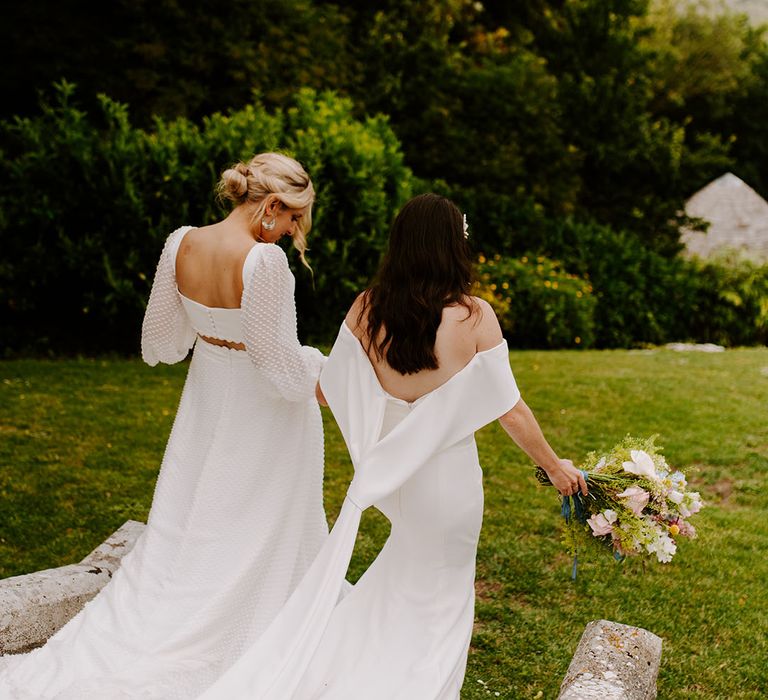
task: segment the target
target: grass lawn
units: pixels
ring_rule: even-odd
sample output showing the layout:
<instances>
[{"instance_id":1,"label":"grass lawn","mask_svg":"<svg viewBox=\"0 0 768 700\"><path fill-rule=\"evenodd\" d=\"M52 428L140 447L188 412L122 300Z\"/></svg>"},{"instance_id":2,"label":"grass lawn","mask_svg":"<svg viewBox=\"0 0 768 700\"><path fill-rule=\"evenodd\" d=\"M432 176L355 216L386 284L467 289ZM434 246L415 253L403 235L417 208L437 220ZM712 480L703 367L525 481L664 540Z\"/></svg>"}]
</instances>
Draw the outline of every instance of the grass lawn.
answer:
<instances>
[{"instance_id":1,"label":"grass lawn","mask_svg":"<svg viewBox=\"0 0 768 700\"><path fill-rule=\"evenodd\" d=\"M520 388L560 455L579 460L588 450L609 448L627 433L639 436L656 434L670 465L684 469L709 506L692 520L699 533L698 541L683 541L673 562L668 566L632 560L617 565L610 557L582 561L577 582L570 581L570 562L558 541L559 507L554 490L537 485L529 462L495 423L477 434L486 489L485 522L478 556L476 625L462 698L554 698L585 624L598 617L647 628L664 638L659 699L768 698L768 347L713 354L652 351L512 352L511 357ZM77 561L129 518L145 520L156 476L187 366L148 368L136 360L19 361L0 362L0 578ZM330 414L326 410L326 510L332 520L338 511L351 471L344 446ZM370 510L365 514L349 578L356 579L381 545L389 529L382 515Z\"/></svg>"}]
</instances>

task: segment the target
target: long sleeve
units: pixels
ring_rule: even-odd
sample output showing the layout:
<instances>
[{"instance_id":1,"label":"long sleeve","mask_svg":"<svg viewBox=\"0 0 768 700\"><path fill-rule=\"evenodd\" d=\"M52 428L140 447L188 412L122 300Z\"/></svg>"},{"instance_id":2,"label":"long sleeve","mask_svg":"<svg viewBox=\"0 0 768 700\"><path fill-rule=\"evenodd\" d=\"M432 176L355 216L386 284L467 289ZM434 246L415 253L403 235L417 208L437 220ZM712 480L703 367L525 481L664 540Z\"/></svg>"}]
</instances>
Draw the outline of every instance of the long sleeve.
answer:
<instances>
[{"instance_id":1,"label":"long sleeve","mask_svg":"<svg viewBox=\"0 0 768 700\"><path fill-rule=\"evenodd\" d=\"M259 244L259 253L254 256L253 268L248 271L241 304L242 312L243 334L247 352L254 365L268 380L279 394L288 401L302 401L315 397L315 387L326 358L318 349L300 344L298 340L294 294L295 280L290 270L285 253L279 246L271 244Z\"/></svg>"},{"instance_id":2,"label":"long sleeve","mask_svg":"<svg viewBox=\"0 0 768 700\"><path fill-rule=\"evenodd\" d=\"M177 289L175 277L175 254L180 239L190 227L183 227L171 233L167 239L160 257L142 325L141 347L142 357L147 364L154 366L159 362L171 364L181 361L186 357L195 340L196 334L185 312Z\"/></svg>"}]
</instances>

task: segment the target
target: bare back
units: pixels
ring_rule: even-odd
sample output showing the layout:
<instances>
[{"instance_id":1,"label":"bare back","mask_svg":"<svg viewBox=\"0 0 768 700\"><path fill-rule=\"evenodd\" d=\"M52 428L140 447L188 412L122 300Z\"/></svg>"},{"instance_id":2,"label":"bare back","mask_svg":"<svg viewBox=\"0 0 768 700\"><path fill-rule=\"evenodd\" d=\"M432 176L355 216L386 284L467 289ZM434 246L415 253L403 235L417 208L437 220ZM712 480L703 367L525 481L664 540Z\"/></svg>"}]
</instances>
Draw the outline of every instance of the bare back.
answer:
<instances>
[{"instance_id":1,"label":"bare back","mask_svg":"<svg viewBox=\"0 0 768 700\"><path fill-rule=\"evenodd\" d=\"M503 339L500 327L492 308L486 301L472 296L472 313L468 315L466 307L459 305L448 306L443 309L441 322L437 331L435 345L438 368L433 370L422 370L416 373L403 375L389 366L385 358L378 359L372 347L367 354L383 389L393 397L412 402L442 385L469 363L477 352L488 350L498 345ZM364 315L358 324L362 302L362 294L357 299L349 311L345 321L365 349L368 345L367 330L367 320Z\"/></svg>"},{"instance_id":2,"label":"bare back","mask_svg":"<svg viewBox=\"0 0 768 700\"><path fill-rule=\"evenodd\" d=\"M181 241L176 259L176 280L179 291L186 297L211 308L240 308L243 289L242 271L245 258L255 244L253 237L227 220L215 224L190 230Z\"/></svg>"}]
</instances>

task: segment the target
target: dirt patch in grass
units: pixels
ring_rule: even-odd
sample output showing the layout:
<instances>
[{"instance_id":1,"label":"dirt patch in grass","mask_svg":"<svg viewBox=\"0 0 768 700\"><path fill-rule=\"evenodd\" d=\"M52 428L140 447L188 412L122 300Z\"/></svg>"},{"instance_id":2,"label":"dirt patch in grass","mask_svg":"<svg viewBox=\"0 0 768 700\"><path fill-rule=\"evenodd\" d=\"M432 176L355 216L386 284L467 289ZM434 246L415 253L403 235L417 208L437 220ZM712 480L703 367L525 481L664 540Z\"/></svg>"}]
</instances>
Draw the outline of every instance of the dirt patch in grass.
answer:
<instances>
[{"instance_id":1,"label":"dirt patch in grass","mask_svg":"<svg viewBox=\"0 0 768 700\"><path fill-rule=\"evenodd\" d=\"M718 505L722 506L727 505L734 490L734 483L732 479L728 478L722 478L711 487L711 491L715 493L719 499Z\"/></svg>"},{"instance_id":2,"label":"dirt patch in grass","mask_svg":"<svg viewBox=\"0 0 768 700\"><path fill-rule=\"evenodd\" d=\"M702 476L695 474L688 476L688 481L691 487L700 491L707 505L714 505L726 508L736 505L732 502L732 495L739 490L735 478L729 477L722 477L712 483L707 483ZM696 467L700 474L705 473L708 468L706 465L697 464Z\"/></svg>"},{"instance_id":3,"label":"dirt patch in grass","mask_svg":"<svg viewBox=\"0 0 768 700\"><path fill-rule=\"evenodd\" d=\"M482 579L476 579L475 584L475 590L476 598L482 602L495 600L501 592L503 587L501 583L496 581L489 581Z\"/></svg>"}]
</instances>

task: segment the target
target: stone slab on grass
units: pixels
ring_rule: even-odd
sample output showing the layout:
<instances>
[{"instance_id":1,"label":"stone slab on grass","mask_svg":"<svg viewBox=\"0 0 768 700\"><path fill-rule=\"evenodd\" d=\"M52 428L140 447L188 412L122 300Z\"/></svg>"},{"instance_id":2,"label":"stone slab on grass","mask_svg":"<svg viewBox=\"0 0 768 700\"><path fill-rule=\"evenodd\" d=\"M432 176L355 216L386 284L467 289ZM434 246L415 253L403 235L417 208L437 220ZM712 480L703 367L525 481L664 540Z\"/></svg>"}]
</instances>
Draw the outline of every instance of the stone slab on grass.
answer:
<instances>
[{"instance_id":1,"label":"stone slab on grass","mask_svg":"<svg viewBox=\"0 0 768 700\"><path fill-rule=\"evenodd\" d=\"M644 629L604 620L597 620L589 623L586 627L560 689L558 700L653 700L656 696L656 683L661 657L662 640L656 635Z\"/></svg>"},{"instance_id":2,"label":"stone slab on grass","mask_svg":"<svg viewBox=\"0 0 768 700\"><path fill-rule=\"evenodd\" d=\"M0 580L0 655L25 652L40 646L76 614L98 593L119 567L122 557L133 548L145 525L136 521L128 521L79 563Z\"/></svg>"}]
</instances>

